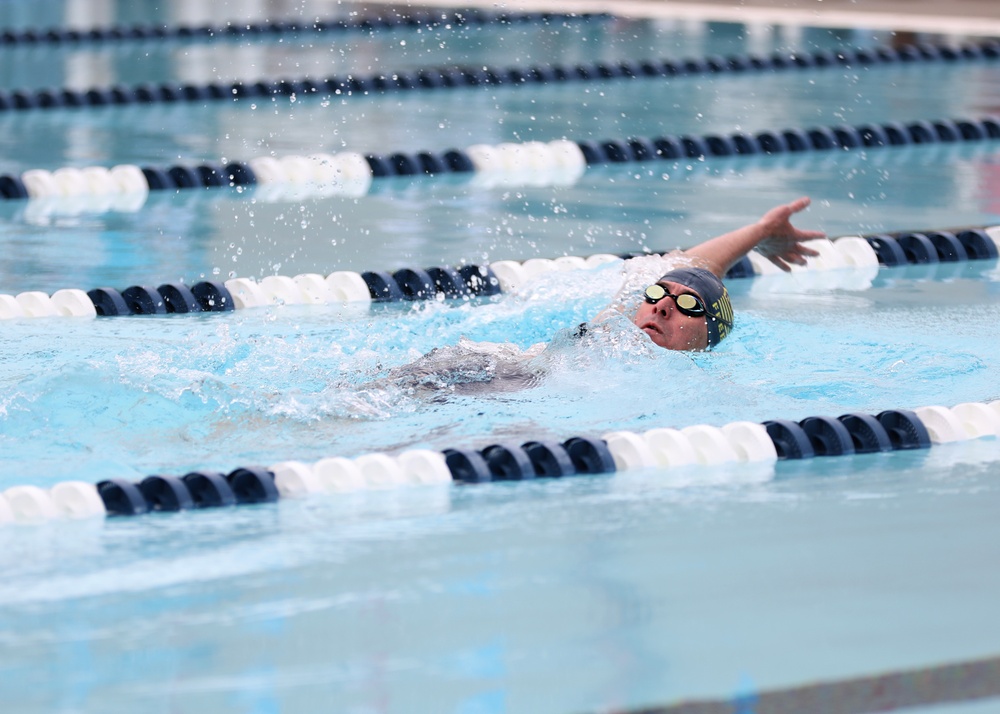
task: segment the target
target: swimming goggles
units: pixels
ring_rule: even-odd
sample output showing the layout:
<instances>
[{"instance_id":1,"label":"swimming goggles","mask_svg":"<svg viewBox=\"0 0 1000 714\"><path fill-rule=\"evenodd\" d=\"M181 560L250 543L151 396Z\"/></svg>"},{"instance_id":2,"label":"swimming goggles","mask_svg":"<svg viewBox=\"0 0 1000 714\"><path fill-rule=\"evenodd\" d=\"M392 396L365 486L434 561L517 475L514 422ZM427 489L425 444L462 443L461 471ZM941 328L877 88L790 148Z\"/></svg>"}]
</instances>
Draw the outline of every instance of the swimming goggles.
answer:
<instances>
[{"instance_id":1,"label":"swimming goggles","mask_svg":"<svg viewBox=\"0 0 1000 714\"><path fill-rule=\"evenodd\" d=\"M655 304L666 297L671 298L682 315L693 317L707 317L707 308L702 299L692 293L683 292L678 295L670 294L661 284L653 284L646 288L644 292L645 301L651 304Z\"/></svg>"}]
</instances>

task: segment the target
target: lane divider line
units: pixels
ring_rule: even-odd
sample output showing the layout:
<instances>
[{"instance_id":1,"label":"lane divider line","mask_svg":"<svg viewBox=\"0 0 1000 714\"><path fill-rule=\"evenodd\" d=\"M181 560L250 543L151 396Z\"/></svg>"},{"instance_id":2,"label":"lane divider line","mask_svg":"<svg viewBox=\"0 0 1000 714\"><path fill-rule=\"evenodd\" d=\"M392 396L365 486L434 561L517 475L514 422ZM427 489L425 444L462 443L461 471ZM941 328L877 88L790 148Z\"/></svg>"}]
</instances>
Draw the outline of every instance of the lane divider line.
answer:
<instances>
[{"instance_id":1,"label":"lane divider line","mask_svg":"<svg viewBox=\"0 0 1000 714\"><path fill-rule=\"evenodd\" d=\"M164 103L254 100L269 97L335 96L342 98L403 91L452 89L574 82L612 81L720 74L744 74L774 71L798 71L831 68L852 68L935 62L951 63L995 60L1000 57L1000 40L991 39L954 46L920 43L900 47L852 48L796 52L778 51L766 56L752 55L709 56L704 58L602 61L565 66L560 64L504 67L461 66L380 72L369 76L348 75L311 78L177 84L167 83L93 88L78 91L70 88L22 89L0 92L0 111L19 111ZM540 21L551 22L543 14Z\"/></svg>"},{"instance_id":2,"label":"lane divider line","mask_svg":"<svg viewBox=\"0 0 1000 714\"><path fill-rule=\"evenodd\" d=\"M786 129L727 135L713 134L574 141L566 139L492 145L478 144L463 150L396 152L389 154L315 153L308 156L258 157L250 160L163 167L125 164L109 168L93 166L83 168L31 169L19 175L0 174L0 199L43 199L125 195L142 196L151 191L162 191L256 186L300 195L341 195L357 197L367 194L373 179L391 177L419 177L453 173L473 175L473 181L483 187L522 185L572 185L589 167L632 162L676 161L809 152L869 151L913 145L993 142L1000 138L1000 118L989 116L976 119L950 119Z\"/></svg>"},{"instance_id":3,"label":"lane divider line","mask_svg":"<svg viewBox=\"0 0 1000 714\"><path fill-rule=\"evenodd\" d=\"M190 287L180 282L154 286L132 285L120 291L111 287L58 290L50 296L40 291L27 291L16 295L0 294L0 321L26 318L148 316L218 312L284 305L370 304L444 299L465 300L517 293L521 286L546 273L591 269L645 254L639 253L599 254L584 257L532 258L524 261L502 260L485 265L442 266L366 272L336 271L326 276L314 273L266 276L258 282L251 278L232 278L224 282L202 281ZM882 267L977 260L996 260L1000 254L1000 226L985 226L809 240L820 255L807 258L805 266L792 265L792 275L817 277L813 282L827 288L866 289ZM734 265L725 276L727 280L776 274L782 271L758 254L753 252Z\"/></svg>"},{"instance_id":4,"label":"lane divider line","mask_svg":"<svg viewBox=\"0 0 1000 714\"><path fill-rule=\"evenodd\" d=\"M0 48L20 46L102 44L135 41L195 40L204 42L225 39L248 39L303 34L328 34L346 31L375 31L399 28L423 30L468 26L534 24L546 24L611 19L611 15L603 13L552 12L522 11L496 12L473 8L458 11L413 8L401 11L395 7L377 15L368 12L361 16L336 17L310 22L291 20L264 20L257 22L229 22L223 25L171 25L147 24L115 25L82 29L64 27L9 29L0 32Z\"/></svg>"},{"instance_id":5,"label":"lane divider line","mask_svg":"<svg viewBox=\"0 0 1000 714\"><path fill-rule=\"evenodd\" d=\"M117 516L267 503L315 494L414 487L435 487L567 477L646 469L689 469L887 452L929 448L934 445L980 438L1000 439L1000 402L964 403L950 408L934 405L913 409L886 410L878 414L847 413L838 417L816 416L796 421L778 419L762 422L736 421L721 426L693 425L679 429L663 427L642 432L610 431L599 437L577 436L561 441L498 442L482 448L413 449L398 454L368 453L353 458L329 457L314 462L284 461L268 466L243 466L228 472L196 471L180 476L152 474L136 482L114 478L91 484L79 481L61 482L48 489L32 485L12 486L0 493L0 522L37 523L51 520Z\"/></svg>"}]
</instances>

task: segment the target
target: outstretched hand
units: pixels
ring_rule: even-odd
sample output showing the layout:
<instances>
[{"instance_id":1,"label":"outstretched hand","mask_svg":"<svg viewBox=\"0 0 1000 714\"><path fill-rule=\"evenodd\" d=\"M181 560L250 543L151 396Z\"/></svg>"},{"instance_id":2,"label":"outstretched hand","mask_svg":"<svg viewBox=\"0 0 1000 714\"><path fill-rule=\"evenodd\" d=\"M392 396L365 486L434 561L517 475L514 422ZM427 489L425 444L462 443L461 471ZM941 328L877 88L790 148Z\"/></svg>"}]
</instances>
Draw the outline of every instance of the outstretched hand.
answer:
<instances>
[{"instance_id":1,"label":"outstretched hand","mask_svg":"<svg viewBox=\"0 0 1000 714\"><path fill-rule=\"evenodd\" d=\"M759 220L757 225L767 236L756 245L756 250L785 272L790 270L789 264L804 265L808 256L817 256L818 252L805 246L802 242L825 237L823 232L796 229L790 222L793 215L803 210L810 205L810 198L802 197L790 203L776 207L770 210Z\"/></svg>"}]
</instances>

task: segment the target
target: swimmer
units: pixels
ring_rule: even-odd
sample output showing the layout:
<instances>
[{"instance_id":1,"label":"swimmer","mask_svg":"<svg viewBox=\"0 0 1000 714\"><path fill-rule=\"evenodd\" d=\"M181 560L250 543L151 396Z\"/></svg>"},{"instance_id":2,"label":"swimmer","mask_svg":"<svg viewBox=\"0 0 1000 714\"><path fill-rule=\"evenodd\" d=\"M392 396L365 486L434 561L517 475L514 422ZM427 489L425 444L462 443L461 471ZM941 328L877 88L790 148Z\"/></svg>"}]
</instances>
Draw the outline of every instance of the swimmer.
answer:
<instances>
[{"instance_id":1,"label":"swimmer","mask_svg":"<svg viewBox=\"0 0 1000 714\"><path fill-rule=\"evenodd\" d=\"M790 217L809 206L807 196L771 209L757 222L706 241L690 249L659 255L641 256L625 261L623 284L609 306L591 320L575 329L576 338L605 329L611 332L618 329L625 314L655 345L669 350L704 351L717 345L733 329L733 310L721 277L753 249L787 272L791 264L802 265L817 252L802 243L825 236L823 232L795 229ZM542 342L522 351L513 345L470 341L463 338L457 345L435 349L414 362L392 369L386 379L395 386L438 394L442 391L468 395L521 390L537 385L544 378L545 366L537 361L549 346Z\"/></svg>"},{"instance_id":2,"label":"swimmer","mask_svg":"<svg viewBox=\"0 0 1000 714\"><path fill-rule=\"evenodd\" d=\"M804 197L771 209L757 222L711 239L680 253L688 264L668 271L643 291L643 301L632 317L632 322L658 346L672 350L706 350L716 345L729 334L733 326L733 310L722 278L731 267L751 251L755 249L784 271L790 270L790 264L804 265L807 257L817 255L816 251L805 246L803 242L824 237L822 232L796 229L791 223L791 216L807 208L811 199ZM623 292L636 290L627 280L616 300L592 322L581 327L583 332L621 308ZM668 259L679 254L668 254Z\"/></svg>"}]
</instances>

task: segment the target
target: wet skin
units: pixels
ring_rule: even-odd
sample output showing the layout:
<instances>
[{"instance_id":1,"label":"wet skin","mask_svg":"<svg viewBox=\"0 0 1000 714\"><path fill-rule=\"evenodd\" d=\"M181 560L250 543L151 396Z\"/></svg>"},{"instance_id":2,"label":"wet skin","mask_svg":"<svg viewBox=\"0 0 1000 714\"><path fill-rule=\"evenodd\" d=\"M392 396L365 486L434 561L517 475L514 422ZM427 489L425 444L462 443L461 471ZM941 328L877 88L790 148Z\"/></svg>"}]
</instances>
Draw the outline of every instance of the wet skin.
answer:
<instances>
[{"instance_id":1,"label":"wet skin","mask_svg":"<svg viewBox=\"0 0 1000 714\"><path fill-rule=\"evenodd\" d=\"M633 318L633 323L646 333L655 344L666 349L675 350L705 350L708 346L708 337L706 316L694 317L682 314L676 307L675 301L667 296L653 304L643 301ZM674 296L685 292L700 296L695 291L681 284L672 282L659 282Z\"/></svg>"}]
</instances>

